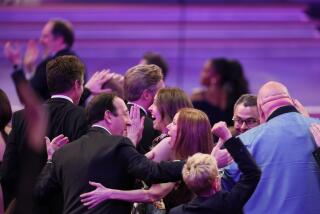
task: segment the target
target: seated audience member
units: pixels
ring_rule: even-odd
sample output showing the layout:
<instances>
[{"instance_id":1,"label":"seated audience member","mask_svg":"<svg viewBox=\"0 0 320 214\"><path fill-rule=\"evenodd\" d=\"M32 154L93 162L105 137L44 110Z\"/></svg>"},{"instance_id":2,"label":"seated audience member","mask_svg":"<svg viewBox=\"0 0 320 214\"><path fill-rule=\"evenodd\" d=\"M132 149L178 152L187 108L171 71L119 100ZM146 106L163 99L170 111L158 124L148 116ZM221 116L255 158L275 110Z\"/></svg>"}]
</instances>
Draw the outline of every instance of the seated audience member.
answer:
<instances>
[{"instance_id":1,"label":"seated audience member","mask_svg":"<svg viewBox=\"0 0 320 214\"><path fill-rule=\"evenodd\" d=\"M230 138L232 137L225 123L219 122L213 128L213 132L221 138L225 142L224 145L238 165L243 174L240 180L233 188L230 192L222 192L220 186L220 178L216 161L212 156L198 153L188 158L182 172L184 181L188 188L198 196L188 203L184 204L172 209L169 213L172 214L193 214L232 213L242 213L242 209L245 204L253 193L259 181L261 174L261 172L250 154L238 138Z\"/></svg>"},{"instance_id":2,"label":"seated audience member","mask_svg":"<svg viewBox=\"0 0 320 214\"><path fill-rule=\"evenodd\" d=\"M140 115L145 117L144 124L144 128L142 138L137 147L139 153L144 154L151 150L150 149L152 142L155 138L161 134L153 128L153 123L151 118L147 111L153 102L155 96L159 89L164 88L163 76L159 67L155 65L138 65L131 68L125 73L124 78L124 90L125 98L128 102L127 103L129 110L132 105L137 105L140 109Z\"/></svg>"},{"instance_id":3,"label":"seated audience member","mask_svg":"<svg viewBox=\"0 0 320 214\"><path fill-rule=\"evenodd\" d=\"M316 213L320 212L320 177L320 170L311 154L315 147L309 129L311 123L319 123L319 120L313 118L307 117L299 112L293 99L291 98L287 88L282 83L271 81L263 85L259 90L257 103L261 125L247 131L239 136L240 140L242 141L254 158L262 171L262 177L254 193L244 207L244 212L249 214L264 213L289 213L293 214L304 213ZM300 185L307 181L308 185ZM236 175L233 179L237 180Z\"/></svg>"},{"instance_id":4,"label":"seated audience member","mask_svg":"<svg viewBox=\"0 0 320 214\"><path fill-rule=\"evenodd\" d=\"M246 79L241 65L238 61L234 60L230 60L222 58L218 58L207 61L205 65L203 70L201 74L201 83L205 88L204 90L193 93L191 99L195 108L204 111L208 116L212 125L217 122L222 121L226 121L230 127L232 123L233 108L236 101L241 95L249 92L248 83Z\"/></svg>"},{"instance_id":5,"label":"seated audience member","mask_svg":"<svg viewBox=\"0 0 320 214\"><path fill-rule=\"evenodd\" d=\"M310 130L315 140L315 141L317 148L316 148L314 152L313 150L313 155L319 166L320 166L320 124L313 124L310 126Z\"/></svg>"},{"instance_id":6,"label":"seated audience member","mask_svg":"<svg viewBox=\"0 0 320 214\"><path fill-rule=\"evenodd\" d=\"M143 121L140 117L140 111L138 107L132 106L130 113L130 119L127 107L122 99L112 94L102 94L93 98L88 105L87 112L89 120L92 125L88 133L77 140L67 145L55 152L51 160L49 159L40 176L35 189L35 195L38 200L43 200L49 197L53 193L62 189L63 194L64 204L63 213L116 213L123 214L130 213L131 205L130 203L112 200L102 204L89 211L81 204L79 195L92 189L88 181L95 181L112 188L118 188L126 190L132 188L136 178L143 179L150 182L164 182L175 181L181 179L181 171L183 166L183 162L176 162L168 163L164 162L157 164L149 160L143 155L137 152L132 142L127 138L120 136L131 132L136 133L136 139L133 141L138 141L141 134Z\"/></svg>"},{"instance_id":7,"label":"seated audience member","mask_svg":"<svg viewBox=\"0 0 320 214\"><path fill-rule=\"evenodd\" d=\"M62 134L69 138L71 142L87 132L88 125L85 112L82 107L77 106L83 89L84 66L78 58L74 56L61 56L54 59L47 64L47 69L48 87L53 97L47 100L44 106L48 112L48 126L46 134L50 139ZM27 184L23 176L31 174L35 177L39 174L46 162L46 153L44 147L40 152L33 149L26 141L27 130L31 126L27 125L26 118L31 115L24 110L13 113L12 126L12 130L9 136L7 147L5 151L3 163L1 169L1 181L4 191L5 205L7 206L14 197L19 201L28 202L32 207L33 203L31 196L19 196L19 191L21 191L27 186L32 188L36 179L30 180ZM26 160L33 159L35 163L31 173L24 170L28 169ZM23 76L15 75L13 79L16 81L23 80ZM54 212L59 206L55 203L54 207L49 209ZM40 213L45 213L47 208L43 210L39 208Z\"/></svg>"},{"instance_id":8,"label":"seated audience member","mask_svg":"<svg viewBox=\"0 0 320 214\"><path fill-rule=\"evenodd\" d=\"M259 115L257 107L257 97L254 95L248 94L244 94L237 100L234 106L233 120L234 124L234 128L236 132L236 136L247 131L248 130L257 126L260 124L259 119Z\"/></svg>"},{"instance_id":9,"label":"seated audience member","mask_svg":"<svg viewBox=\"0 0 320 214\"><path fill-rule=\"evenodd\" d=\"M157 53L153 52L146 52L143 56L140 62L140 64L148 65L152 64L156 65L161 68L162 73L163 75L163 79L165 80L167 76L168 72L168 65L167 63L161 55Z\"/></svg>"},{"instance_id":10,"label":"seated audience member","mask_svg":"<svg viewBox=\"0 0 320 214\"><path fill-rule=\"evenodd\" d=\"M186 160L191 155L200 152L208 154L212 150L213 142L210 123L206 114L198 110L190 108L184 108L179 111L175 115L172 122L167 126L169 135L171 138L169 142L162 142L152 149L147 156L149 155L157 162L165 160ZM173 207L191 200L194 195L185 187L184 183L172 184L174 183L160 184L154 185L148 190L139 189L139 190L125 191L110 189L110 185L104 186L98 183L90 183L97 188L94 191L81 195L82 202L91 209L106 200L114 199L135 202L153 202L162 198L170 192L170 197L164 198L166 209L168 211ZM221 165L226 164L221 162ZM151 156L150 153L154 153Z\"/></svg>"}]
</instances>

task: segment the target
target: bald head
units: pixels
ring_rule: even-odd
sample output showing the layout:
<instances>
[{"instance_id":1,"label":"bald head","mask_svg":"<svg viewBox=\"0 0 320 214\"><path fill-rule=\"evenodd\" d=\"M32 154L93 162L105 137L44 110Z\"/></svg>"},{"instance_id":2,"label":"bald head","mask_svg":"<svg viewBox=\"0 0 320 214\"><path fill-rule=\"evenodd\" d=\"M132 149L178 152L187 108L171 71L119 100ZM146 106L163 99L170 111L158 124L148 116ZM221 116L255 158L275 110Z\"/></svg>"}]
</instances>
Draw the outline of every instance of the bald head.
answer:
<instances>
[{"instance_id":1,"label":"bald head","mask_svg":"<svg viewBox=\"0 0 320 214\"><path fill-rule=\"evenodd\" d=\"M270 114L275 110L280 107L287 105L291 105L293 104L287 88L282 84L278 82L272 81L270 81L263 85L260 89L258 93L258 100L257 100L260 117L261 121L265 121Z\"/></svg>"}]
</instances>

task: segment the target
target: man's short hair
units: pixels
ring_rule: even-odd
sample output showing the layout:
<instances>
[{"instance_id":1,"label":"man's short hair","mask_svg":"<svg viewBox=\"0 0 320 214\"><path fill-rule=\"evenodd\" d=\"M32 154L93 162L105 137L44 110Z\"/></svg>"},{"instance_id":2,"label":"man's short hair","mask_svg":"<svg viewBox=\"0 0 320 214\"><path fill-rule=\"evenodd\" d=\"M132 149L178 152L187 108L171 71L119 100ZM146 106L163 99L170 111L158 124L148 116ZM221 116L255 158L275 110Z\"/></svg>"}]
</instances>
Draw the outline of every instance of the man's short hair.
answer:
<instances>
[{"instance_id":1,"label":"man's short hair","mask_svg":"<svg viewBox=\"0 0 320 214\"><path fill-rule=\"evenodd\" d=\"M72 88L76 80L83 81L85 69L85 67L78 57L74 56L60 56L48 62L46 66L47 78L47 82L49 91L53 94L63 93L66 92Z\"/></svg>"},{"instance_id":2,"label":"man's short hair","mask_svg":"<svg viewBox=\"0 0 320 214\"><path fill-rule=\"evenodd\" d=\"M114 100L116 96L114 93L101 93L103 94L96 95L88 104L86 108L86 113L88 118L89 124L93 124L102 120L103 120L105 112L106 111L108 110L116 116L116 108L113 103Z\"/></svg>"},{"instance_id":3,"label":"man's short hair","mask_svg":"<svg viewBox=\"0 0 320 214\"><path fill-rule=\"evenodd\" d=\"M165 80L166 75L167 77L168 69L168 65L160 54L153 52L147 52L143 55L143 59L145 59L147 63L148 64L152 64L156 65L160 67Z\"/></svg>"},{"instance_id":4,"label":"man's short hair","mask_svg":"<svg viewBox=\"0 0 320 214\"><path fill-rule=\"evenodd\" d=\"M72 25L69 21L61 19L53 19L49 21L52 22L52 31L51 33L56 37L61 36L64 40L65 44L69 47L67 48L71 48L74 42L74 33Z\"/></svg>"},{"instance_id":5,"label":"man's short hair","mask_svg":"<svg viewBox=\"0 0 320 214\"><path fill-rule=\"evenodd\" d=\"M255 106L256 108L257 104L257 96L250 94L243 94L243 95L239 97L239 98L236 102L234 106L234 111L235 109L238 105L242 104L246 107L251 107Z\"/></svg>"},{"instance_id":6,"label":"man's short hair","mask_svg":"<svg viewBox=\"0 0 320 214\"><path fill-rule=\"evenodd\" d=\"M158 66L154 65L138 65L129 69L126 73L124 77L124 88L125 98L129 101L134 101L138 100L141 96L144 90L149 90L155 93L156 93L157 88L157 84L163 79L163 76L161 70Z\"/></svg>"},{"instance_id":7,"label":"man's short hair","mask_svg":"<svg viewBox=\"0 0 320 214\"><path fill-rule=\"evenodd\" d=\"M190 157L189 157L185 165L184 166L182 171L183 179L188 188L198 195L204 192L206 192L212 188L213 181L218 178L219 172L218 174L218 169L217 165L216 160L211 157L211 155L199 153L197 153Z\"/></svg>"}]
</instances>

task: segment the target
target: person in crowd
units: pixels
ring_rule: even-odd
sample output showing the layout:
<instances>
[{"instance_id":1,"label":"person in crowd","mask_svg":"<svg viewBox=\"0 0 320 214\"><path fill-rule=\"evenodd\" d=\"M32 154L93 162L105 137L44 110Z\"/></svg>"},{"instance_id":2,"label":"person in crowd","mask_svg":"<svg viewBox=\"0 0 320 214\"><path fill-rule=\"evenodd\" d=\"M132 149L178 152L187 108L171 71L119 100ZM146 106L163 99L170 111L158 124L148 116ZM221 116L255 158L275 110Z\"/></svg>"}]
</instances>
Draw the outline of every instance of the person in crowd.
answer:
<instances>
[{"instance_id":1,"label":"person in crowd","mask_svg":"<svg viewBox=\"0 0 320 214\"><path fill-rule=\"evenodd\" d=\"M257 104L261 125L247 131L239 136L240 139L248 149L262 170L262 176L255 192L246 204L244 208L244 213L318 213L320 210L320 206L318 202L320 199L320 171L311 155L314 150L314 145L309 128L309 124L314 123L319 124L319 120L307 117L299 112L295 106L295 100L291 98L287 88L282 83L271 81L263 85L259 90ZM238 176L234 176L236 181Z\"/></svg>"},{"instance_id":2,"label":"person in crowd","mask_svg":"<svg viewBox=\"0 0 320 214\"><path fill-rule=\"evenodd\" d=\"M217 122L222 121L226 121L229 126L233 125L232 124L233 107L236 101L241 95L249 92L249 88L248 83L245 77L241 64L235 60L231 60L223 58L216 58L206 62L203 70L201 74L201 84L206 88L202 91L198 91L192 94L191 98L193 102L194 107L205 112L208 116L212 125Z\"/></svg>"},{"instance_id":3,"label":"person in crowd","mask_svg":"<svg viewBox=\"0 0 320 214\"><path fill-rule=\"evenodd\" d=\"M44 108L41 107L41 102L40 100L27 81L23 78L17 78L14 83L16 87L22 101L25 106L25 120L27 125L26 132L26 138L25 140L32 149L37 152L41 151L43 144L43 140L46 132L47 122L47 114ZM21 213L28 214L34 213L32 207L28 200L19 200L16 204L16 199L14 199L6 209L6 213ZM24 166L27 167L23 170L28 173L23 174L24 184L28 184L29 181L33 179L33 170L34 166L38 164L36 159L30 158L23 161L25 162ZM29 186L24 186L22 190L19 190L17 198L21 198L30 197L31 193ZM3 118L6 122L8 119L8 110L11 112L9 100L6 101L2 100L7 106L4 105L1 111L3 114ZM59 140L58 138L53 139L52 143L61 143L61 140L67 142L67 139L62 135ZM1 196L1 208L0 212L4 213L3 199ZM50 147L50 141L47 137L46 139L48 147Z\"/></svg>"},{"instance_id":4,"label":"person in crowd","mask_svg":"<svg viewBox=\"0 0 320 214\"><path fill-rule=\"evenodd\" d=\"M193 108L192 104L189 98L184 91L178 88L164 88L159 90L155 96L153 104L148 109L151 114L151 118L153 119L153 128L161 132L161 135L154 139L152 144L154 146L161 142L162 140L167 139L164 141L168 142L169 139L167 126L171 123L175 115L180 109L185 108Z\"/></svg>"},{"instance_id":5,"label":"person in crowd","mask_svg":"<svg viewBox=\"0 0 320 214\"><path fill-rule=\"evenodd\" d=\"M129 109L133 105L137 105L141 111L140 115L145 117L144 122L144 128L142 138L137 147L138 152L144 154L151 150L150 149L152 142L155 138L161 134L153 128L153 123L151 118L147 111L153 102L155 96L159 89L164 88L163 76L159 67L155 65L138 65L131 68L125 73L124 78L124 90L125 98L128 102L127 103Z\"/></svg>"},{"instance_id":6,"label":"person in crowd","mask_svg":"<svg viewBox=\"0 0 320 214\"><path fill-rule=\"evenodd\" d=\"M213 146L213 142L210 123L206 114L198 110L190 108L183 108L175 114L173 121L167 127L170 138L170 142L162 142L155 147L147 155L155 161L172 160L180 159L181 160L186 160L189 156L199 152L209 154L211 151ZM81 195L82 201L84 205L93 208L106 200L113 199L135 202L153 202L162 198L170 192L171 197L165 199L166 210L168 211L173 207L186 202L190 201L193 195L185 186L184 183L173 184L173 183L153 185L149 190L143 190L143 189L128 191L124 191L113 189L107 183L107 187L96 182L91 182L91 184L97 188L93 191ZM222 163L220 158L220 165L227 164L228 160ZM215 149L213 155L221 148ZM176 187L174 191L172 193L173 187Z\"/></svg>"},{"instance_id":7,"label":"person in crowd","mask_svg":"<svg viewBox=\"0 0 320 214\"><path fill-rule=\"evenodd\" d=\"M1 89L0 90L0 167L2 162L5 149L7 142L8 135L5 129L9 122L10 122L12 115L12 111L10 103L8 98L5 92ZM1 185L0 188L0 213L3 213L4 211L3 197Z\"/></svg>"},{"instance_id":8,"label":"person in crowd","mask_svg":"<svg viewBox=\"0 0 320 214\"><path fill-rule=\"evenodd\" d=\"M313 151L313 155L315 159L316 160L318 165L320 166L320 124L311 124L310 129L311 132L315 140L315 141L317 148Z\"/></svg>"},{"instance_id":9,"label":"person in crowd","mask_svg":"<svg viewBox=\"0 0 320 214\"><path fill-rule=\"evenodd\" d=\"M156 65L161 68L162 73L163 75L163 79L165 80L168 74L168 70L169 70L167 62L164 59L161 55L155 52L148 52L144 53L141 60L140 59L140 64L148 65L152 64Z\"/></svg>"},{"instance_id":10,"label":"person in crowd","mask_svg":"<svg viewBox=\"0 0 320 214\"><path fill-rule=\"evenodd\" d=\"M39 96L44 100L50 99L50 92L48 87L47 82L46 66L49 61L58 57L59 56L72 55L76 54L72 51L72 47L74 42L74 33L73 28L70 22L66 20L60 19L52 19L47 22L43 28L41 34L40 38L40 42L44 49L43 54L42 61L36 65L37 60L39 55L39 51L38 46L36 41L30 40L28 43L26 52L22 61L21 51L19 46L14 44L11 42L6 42L4 50L5 55L14 66L14 72L18 72L24 75L30 81L30 85Z\"/></svg>"},{"instance_id":11,"label":"person in crowd","mask_svg":"<svg viewBox=\"0 0 320 214\"><path fill-rule=\"evenodd\" d=\"M5 92L1 89L0 90L0 164L2 163L4 151L5 151L5 147L8 140L8 134L5 129L9 122L10 122L12 115L12 111L11 107L10 102Z\"/></svg>"},{"instance_id":12,"label":"person in crowd","mask_svg":"<svg viewBox=\"0 0 320 214\"><path fill-rule=\"evenodd\" d=\"M253 193L260 179L261 173L259 168L248 151L238 138L233 138L225 123L220 121L219 123L215 124L212 131L223 140L224 145L237 163L243 174L240 180L233 188L230 192L221 191L220 177L216 161L211 155L198 153L188 158L182 172L184 181L188 188L198 196L188 203L184 204L172 209L168 214L198 214L225 213L242 213L242 209L245 204Z\"/></svg>"},{"instance_id":13,"label":"person in crowd","mask_svg":"<svg viewBox=\"0 0 320 214\"><path fill-rule=\"evenodd\" d=\"M233 130L235 137L259 125L260 123L259 119L259 115L257 105L257 96L250 94L244 94L237 100L234 106L233 121L234 122L232 132ZM223 171L224 172L221 181L222 189L230 192L236 183L233 179L233 175L238 175L239 172L237 163L233 163L225 167Z\"/></svg>"},{"instance_id":14,"label":"person in crowd","mask_svg":"<svg viewBox=\"0 0 320 214\"><path fill-rule=\"evenodd\" d=\"M259 125L260 123L259 119L259 115L257 107L257 98L255 95L249 94L245 94L240 96L240 97L236 102L234 106L234 111L232 121L233 119L234 125L234 129L236 133L236 135L238 135L247 131L250 129L255 127Z\"/></svg>"},{"instance_id":15,"label":"person in crowd","mask_svg":"<svg viewBox=\"0 0 320 214\"><path fill-rule=\"evenodd\" d=\"M72 141L78 138L87 132L88 124L85 112L82 107L77 106L83 90L84 66L78 58L74 56L60 56L49 62L47 66L47 70L48 86L52 95L50 99L45 102L44 107L48 112L48 126L46 135L51 139L61 134L67 137ZM39 151L35 151L30 145L26 143L26 138L27 130L30 126L26 122L26 117L31 115L24 110L13 113L12 126L12 130L9 136L8 143L5 151L3 163L1 169L1 182L4 192L5 205L7 207L14 198L21 202L27 202L31 205L33 204L32 197L23 195L19 195L19 191L23 191L26 185L30 190L34 186L35 178L40 172L46 161L46 153L44 148ZM43 211L41 206L36 206L34 213L38 212L42 213L59 212L59 207L56 203L51 210L46 204ZM32 159L36 163L32 168L32 173L24 170L31 168L25 164L27 159ZM31 174L34 175L34 179L27 184L23 176ZM24 76L15 75L14 80L24 79ZM23 206L21 208L23 213Z\"/></svg>"},{"instance_id":16,"label":"person in crowd","mask_svg":"<svg viewBox=\"0 0 320 214\"><path fill-rule=\"evenodd\" d=\"M112 94L102 94L93 98L88 105L87 110L89 121L92 126L86 135L56 151L53 155L52 160L49 159L40 176L35 189L35 197L39 200L44 200L56 191L63 190L64 206L63 213L117 213L121 214L130 213L131 204L127 202L115 201L109 201L89 210L81 204L79 195L92 189L88 182L93 180L112 188L129 189L133 188L135 178L143 179L152 182L164 182L175 181L181 179L181 173L183 162L165 162L157 164L149 160L143 155L138 153L134 145L129 139L122 136L134 132L136 137L137 142L141 136L143 120L140 116L140 109L135 106L131 107L130 118L127 107L122 99Z\"/></svg>"}]
</instances>

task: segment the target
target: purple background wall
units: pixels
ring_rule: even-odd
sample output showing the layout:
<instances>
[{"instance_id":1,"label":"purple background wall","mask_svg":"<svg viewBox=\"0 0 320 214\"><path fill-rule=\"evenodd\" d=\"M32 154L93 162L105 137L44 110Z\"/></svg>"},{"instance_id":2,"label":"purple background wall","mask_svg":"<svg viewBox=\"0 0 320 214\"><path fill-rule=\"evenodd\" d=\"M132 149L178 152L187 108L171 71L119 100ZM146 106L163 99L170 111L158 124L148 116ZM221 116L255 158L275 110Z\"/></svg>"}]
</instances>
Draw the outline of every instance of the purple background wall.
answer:
<instances>
[{"instance_id":1,"label":"purple background wall","mask_svg":"<svg viewBox=\"0 0 320 214\"><path fill-rule=\"evenodd\" d=\"M2 48L6 40L15 40L24 44L30 38L38 39L43 24L50 18L59 17L69 19L74 25L77 38L74 49L87 65L89 76L95 71L104 68L109 68L113 71L123 73L130 67L138 63L141 56L145 51L155 51L161 53L168 61L170 68L167 84L171 86L178 86L191 93L192 89L199 86L199 74L206 59L217 57L225 57L237 59L243 64L252 92L256 93L260 86L267 81L274 80L280 81L287 85L292 95L308 106L320 106L320 100L318 94L320 87L318 83L320 79L320 49L319 34L316 28L318 23L308 19L304 13L305 5L229 5L225 6L208 4L180 6L175 4L167 5L100 4L80 5L74 5L65 4L25 7L0 7L0 44ZM14 105L19 105L10 77L11 68L9 63L5 60L1 50L0 55L0 86L10 95L10 99Z\"/></svg>"}]
</instances>

